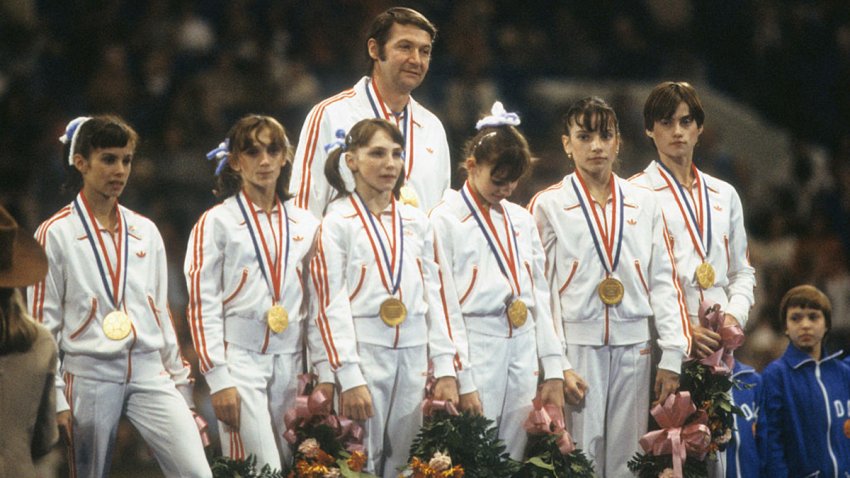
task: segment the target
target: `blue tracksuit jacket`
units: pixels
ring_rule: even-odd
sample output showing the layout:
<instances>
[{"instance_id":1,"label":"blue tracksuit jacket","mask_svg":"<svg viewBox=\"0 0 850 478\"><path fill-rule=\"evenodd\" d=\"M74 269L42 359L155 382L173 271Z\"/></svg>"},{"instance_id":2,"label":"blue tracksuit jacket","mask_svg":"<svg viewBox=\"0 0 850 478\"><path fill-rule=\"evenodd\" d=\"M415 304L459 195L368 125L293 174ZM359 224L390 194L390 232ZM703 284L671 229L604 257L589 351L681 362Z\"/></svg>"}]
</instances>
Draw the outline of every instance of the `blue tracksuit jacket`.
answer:
<instances>
[{"instance_id":1,"label":"blue tracksuit jacket","mask_svg":"<svg viewBox=\"0 0 850 478\"><path fill-rule=\"evenodd\" d=\"M759 413L759 406L762 378L752 367L735 361L732 378L739 381L744 385L750 385L750 388L739 387L732 387L732 395L733 403L743 411L744 415L735 415L735 427L731 440L726 449L726 478L750 478L758 476L760 462L756 442L756 430L764 427L760 422L757 426L757 420L764 421L764 415Z\"/></svg>"}]
</instances>

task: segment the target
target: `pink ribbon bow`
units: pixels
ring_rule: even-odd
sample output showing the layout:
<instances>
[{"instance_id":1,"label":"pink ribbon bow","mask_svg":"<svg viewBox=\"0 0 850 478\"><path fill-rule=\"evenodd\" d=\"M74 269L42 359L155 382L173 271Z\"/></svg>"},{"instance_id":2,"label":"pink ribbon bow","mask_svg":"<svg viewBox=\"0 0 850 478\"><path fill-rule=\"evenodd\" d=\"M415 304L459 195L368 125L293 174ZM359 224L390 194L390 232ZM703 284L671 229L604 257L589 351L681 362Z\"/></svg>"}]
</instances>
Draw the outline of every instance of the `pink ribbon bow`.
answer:
<instances>
[{"instance_id":1,"label":"pink ribbon bow","mask_svg":"<svg viewBox=\"0 0 850 478\"><path fill-rule=\"evenodd\" d=\"M719 334L721 338L719 349L699 362L711 368L713 373L731 374L734 365L733 351L741 346L745 339L742 328L737 324L728 326L724 325L725 319L725 313L721 310L719 304L706 300L700 304L699 315L700 326Z\"/></svg>"},{"instance_id":2,"label":"pink ribbon bow","mask_svg":"<svg viewBox=\"0 0 850 478\"><path fill-rule=\"evenodd\" d=\"M203 447L209 446L211 442L208 432L208 424L206 420L200 415L196 411L192 410L193 419L198 429L201 439Z\"/></svg>"},{"instance_id":3,"label":"pink ribbon bow","mask_svg":"<svg viewBox=\"0 0 850 478\"><path fill-rule=\"evenodd\" d=\"M444 411L452 416L458 416L459 413L453 402L445 400L435 400L427 397L422 404L422 409L423 415L427 417L432 415L435 411Z\"/></svg>"},{"instance_id":4,"label":"pink ribbon bow","mask_svg":"<svg viewBox=\"0 0 850 478\"><path fill-rule=\"evenodd\" d=\"M527 433L532 435L545 434L552 434L558 436L557 442L560 452L564 455L572 453L575 449L575 445L569 433L566 429L563 414L560 408L550 404L543 405L538 395L532 400L533 408L523 425Z\"/></svg>"},{"instance_id":5,"label":"pink ribbon bow","mask_svg":"<svg viewBox=\"0 0 850 478\"><path fill-rule=\"evenodd\" d=\"M683 478L682 465L688 454L692 455L700 460L704 459L707 453L711 439L711 433L707 424L708 418L704 411L698 411L691 399L689 392L678 392L668 396L664 403L653 407L651 414L662 429L649 432L642 437L639 442L645 452L659 455L671 454L673 459L673 472L675 478ZM690 422L685 425L686 420Z\"/></svg>"},{"instance_id":6,"label":"pink ribbon bow","mask_svg":"<svg viewBox=\"0 0 850 478\"><path fill-rule=\"evenodd\" d=\"M297 434L295 430L300 426L313 420L319 420L319 424L324 424L333 429L337 438L350 453L357 451L363 451L363 429L357 422L334 415L330 403L331 399L319 390L314 390L310 395L306 394L306 389L315 377L310 374L301 374L299 377L298 394L296 398L294 407L286 411L284 415L284 423L287 431L282 435L289 443L294 445L297 441Z\"/></svg>"}]
</instances>

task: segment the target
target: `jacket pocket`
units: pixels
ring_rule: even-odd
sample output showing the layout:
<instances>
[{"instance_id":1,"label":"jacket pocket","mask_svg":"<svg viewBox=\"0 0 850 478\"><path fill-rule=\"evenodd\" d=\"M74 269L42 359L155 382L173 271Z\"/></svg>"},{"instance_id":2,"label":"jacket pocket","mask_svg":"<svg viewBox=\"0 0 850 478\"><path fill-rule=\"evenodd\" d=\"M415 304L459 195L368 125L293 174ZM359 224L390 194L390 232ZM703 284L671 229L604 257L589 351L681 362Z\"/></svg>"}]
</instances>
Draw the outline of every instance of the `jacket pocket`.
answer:
<instances>
[{"instance_id":1,"label":"jacket pocket","mask_svg":"<svg viewBox=\"0 0 850 478\"><path fill-rule=\"evenodd\" d=\"M352 301L356 297L360 290L362 286L364 280L367 267L364 263L361 268L359 279L356 286L353 291L349 297L349 301Z\"/></svg>"},{"instance_id":2,"label":"jacket pocket","mask_svg":"<svg viewBox=\"0 0 850 478\"><path fill-rule=\"evenodd\" d=\"M577 268L579 264L578 260L574 260L569 274L566 280L561 286L558 291L560 295L564 293L567 288L570 284L575 275Z\"/></svg>"},{"instance_id":3,"label":"jacket pocket","mask_svg":"<svg viewBox=\"0 0 850 478\"><path fill-rule=\"evenodd\" d=\"M634 263L636 270L637 273L643 287L647 295L649 295L649 290L648 286L641 269L639 260L635 260Z\"/></svg>"},{"instance_id":4,"label":"jacket pocket","mask_svg":"<svg viewBox=\"0 0 850 478\"><path fill-rule=\"evenodd\" d=\"M724 244L726 256L727 266L727 271L731 268L730 265L730 258L729 243L729 239L728 237L725 233L723 237L724 239Z\"/></svg>"},{"instance_id":5,"label":"jacket pocket","mask_svg":"<svg viewBox=\"0 0 850 478\"><path fill-rule=\"evenodd\" d=\"M476 282L477 278L478 270L478 266L472 266L472 277L468 286L465 292L462 296L459 301L460 304L463 304L470 294Z\"/></svg>"},{"instance_id":6,"label":"jacket pocket","mask_svg":"<svg viewBox=\"0 0 850 478\"><path fill-rule=\"evenodd\" d=\"M235 290L224 299L223 304L227 304L235 298L239 293L243 287L247 279L248 275L248 269L246 266L242 271L242 275L240 280Z\"/></svg>"},{"instance_id":7,"label":"jacket pocket","mask_svg":"<svg viewBox=\"0 0 850 478\"><path fill-rule=\"evenodd\" d=\"M74 340L82 334L93 320L95 318L97 311L97 299L93 297L91 303L91 308L89 314L87 318L81 326L74 332L69 336L69 339Z\"/></svg>"},{"instance_id":8,"label":"jacket pocket","mask_svg":"<svg viewBox=\"0 0 850 478\"><path fill-rule=\"evenodd\" d=\"M152 312L156 322L157 326L161 329L162 327L159 315L159 311L156 307L155 302L152 296L148 295L147 298L149 306Z\"/></svg>"}]
</instances>

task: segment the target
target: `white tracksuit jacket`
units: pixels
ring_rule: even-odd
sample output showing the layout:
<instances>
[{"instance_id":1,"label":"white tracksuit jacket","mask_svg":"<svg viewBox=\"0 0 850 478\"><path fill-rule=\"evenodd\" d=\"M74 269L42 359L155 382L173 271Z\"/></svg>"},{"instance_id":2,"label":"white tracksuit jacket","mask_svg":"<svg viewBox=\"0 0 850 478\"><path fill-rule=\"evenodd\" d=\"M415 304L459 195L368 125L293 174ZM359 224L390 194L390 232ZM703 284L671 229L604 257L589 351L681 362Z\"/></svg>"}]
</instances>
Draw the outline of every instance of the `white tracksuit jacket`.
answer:
<instances>
[{"instance_id":1,"label":"white tracksuit jacket","mask_svg":"<svg viewBox=\"0 0 850 478\"><path fill-rule=\"evenodd\" d=\"M715 286L703 291L696 282L695 272L702 259L693 244L681 211L672 191L663 177L658 163L654 160L640 173L629 179L632 183L653 190L665 216L667 228L670 235L680 283L685 294L689 313L693 319L697 315L700 302L705 299L718 303L725 312L734 316L743 328L746 324L749 312L754 302L755 270L749 263L746 233L744 226L744 216L740 199L735 189L728 183L696 170L707 189L710 203L712 238L708 254L708 261L714 268L716 275ZM693 195L697 198L697 190L693 189Z\"/></svg>"},{"instance_id":2,"label":"white tracksuit jacket","mask_svg":"<svg viewBox=\"0 0 850 478\"><path fill-rule=\"evenodd\" d=\"M427 345L436 378L455 375L454 363L455 349L450 337L449 322L441 297L438 267L434 260L435 248L431 224L423 212L411 206L396 202L403 224L404 239L400 293L395 295L405 303L408 318L398 326L389 327L379 317L379 306L390 296L383 284L370 240L354 205L355 197L349 196L332 202L322 223L318 238L316 255L311 264L311 276L318 303L316 324L324 343L327 361L319 365L320 377L327 377L327 366L334 371L343 391L366 384L359 361L357 346L359 342L391 348L400 348ZM391 206L375 218L391 236L392 224ZM388 238L384 235L383 242L389 244Z\"/></svg>"},{"instance_id":3,"label":"white tracksuit jacket","mask_svg":"<svg viewBox=\"0 0 850 478\"><path fill-rule=\"evenodd\" d=\"M46 279L26 289L31 315L50 330L64 355L56 380L58 413L69 409L62 372L82 377L121 383L132 381L134 370L149 365L157 367L156 358L160 360L190 408L194 408L189 365L181 356L170 311L167 304L167 264L163 241L155 225L148 219L122 206L118 206L128 231L126 288L122 308L131 318L133 327L130 335L121 340L112 340L103 335L102 320L114 308L106 291L79 212L87 213L79 193L74 202L60 210L39 227L34 236L45 249L50 265ZM112 266L116 264L116 244L105 229L101 229Z\"/></svg>"},{"instance_id":4,"label":"white tracksuit jacket","mask_svg":"<svg viewBox=\"0 0 850 478\"><path fill-rule=\"evenodd\" d=\"M551 288L553 315L561 319L566 343L591 346L636 344L650 340L649 317L654 315L662 356L659 367L678 373L690 346L690 337L683 295L676 280L676 271L668 245L660 207L652 193L614 175L616 184L623 192L624 229L619 264L613 276L621 281L624 287L624 297L618 305L606 306L597 295L597 286L606 276L606 270L599 258L578 198L572 184L575 173L567 176L560 182L540 192L532 199L529 208L536 220L547 259L547 276ZM610 198L605 207L604 217L611 218L611 204ZM572 368L569 360L565 359L564 370Z\"/></svg>"},{"instance_id":5,"label":"white tracksuit jacket","mask_svg":"<svg viewBox=\"0 0 850 478\"><path fill-rule=\"evenodd\" d=\"M199 360L199 366L207 381L212 393L234 385L225 357L225 343L232 343L251 351L264 354L294 353L302 350L309 304L305 298L309 262L318 222L309 212L293 206L291 199L284 204L288 218L290 239L288 265L283 273L281 303L289 314L289 327L277 335L268 328L265 314L273 304L273 298L261 269L248 228L235 195L205 212L196 223L190 236L184 267L189 293L189 302L187 314ZM273 239L272 224L276 227L279 210L275 205L269 222L264 213L259 213L259 221L267 241ZM240 191L239 196L249 218L252 218L247 197ZM321 342L316 335L313 350L321 347Z\"/></svg>"},{"instance_id":6,"label":"white tracksuit jacket","mask_svg":"<svg viewBox=\"0 0 850 478\"><path fill-rule=\"evenodd\" d=\"M339 140L336 135L339 130L347 134L353 125L362 119L379 117L395 123L405 136L405 173L408 184L415 190L421 210L427 211L439 201L443 192L450 187L451 167L449 149L443 125L437 117L411 97L402 118L396 119L384 103L369 77L363 77L354 87L324 100L312 108L302 127L294 159L291 183L292 189L296 191L295 204L310 211L317 217L322 218L325 209L335 194L325 179L324 168L328 153L327 146ZM339 168L350 192L354 188L351 173L342 162Z\"/></svg>"},{"instance_id":7,"label":"white tracksuit jacket","mask_svg":"<svg viewBox=\"0 0 850 478\"><path fill-rule=\"evenodd\" d=\"M465 394L475 390L468 353L467 330L499 337L511 337L534 332L545 379L562 378L563 343L559 342L549 306L549 290L544 273L545 258L533 217L522 207L504 200L500 203L512 221L520 260L518 271L521 293L519 297L529 308L529 318L523 326L515 329L507 318L506 306L514 296L512 290L476 221L459 191L449 190L444 193L443 199L429 214L436 234L445 293L452 319L452 336L458 350L460 365L458 373L460 393ZM491 218L504 245L505 240L503 222L504 214L490 207ZM467 183L463 186L469 198L473 200ZM537 370L537 364L527 364Z\"/></svg>"}]
</instances>

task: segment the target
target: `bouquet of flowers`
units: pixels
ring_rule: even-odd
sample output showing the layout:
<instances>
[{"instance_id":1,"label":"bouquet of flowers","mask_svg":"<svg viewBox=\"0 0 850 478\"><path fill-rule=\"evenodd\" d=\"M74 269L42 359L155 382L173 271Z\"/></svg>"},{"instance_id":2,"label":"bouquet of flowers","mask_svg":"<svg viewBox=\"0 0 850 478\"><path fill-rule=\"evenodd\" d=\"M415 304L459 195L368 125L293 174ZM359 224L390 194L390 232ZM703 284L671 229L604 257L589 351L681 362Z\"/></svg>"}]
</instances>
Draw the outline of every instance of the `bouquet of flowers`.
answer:
<instances>
[{"instance_id":1,"label":"bouquet of flowers","mask_svg":"<svg viewBox=\"0 0 850 478\"><path fill-rule=\"evenodd\" d=\"M565 426L562 410L550 404L544 405L538 396L533 401L533 409L530 413L524 425L529 437L526 453L527 459L515 475L518 478L589 478L594 476L592 461L587 458L581 450L577 450L573 441Z\"/></svg>"},{"instance_id":2,"label":"bouquet of flowers","mask_svg":"<svg viewBox=\"0 0 850 478\"><path fill-rule=\"evenodd\" d=\"M465 413L459 414L452 403L429 399L423 403L425 422L411 445L409 463L399 476L418 478L511 478L520 465L508 457L503 443L499 440L492 421L483 416Z\"/></svg>"},{"instance_id":3,"label":"bouquet of flowers","mask_svg":"<svg viewBox=\"0 0 850 478\"><path fill-rule=\"evenodd\" d=\"M375 476L362 472L366 459L362 444L363 430L356 422L335 415L330 404L331 397L326 397L319 391L310 391L314 377L310 375L301 375L299 379L299 394L294 407L286 412L284 418L287 430L283 437L296 449L294 454L295 462L286 478L333 478L338 477L363 478Z\"/></svg>"},{"instance_id":4,"label":"bouquet of flowers","mask_svg":"<svg viewBox=\"0 0 850 478\"><path fill-rule=\"evenodd\" d=\"M730 376L734 365L733 351L744 342L744 334L739 325L725 326L724 315L718 304L706 301L701 304L699 314L700 325L720 335L721 347L711 355L702 359L691 358L683 364L679 392L668 397L663 404L656 405L651 412L661 429L647 433L639 442L646 454L637 453L629 463L629 468L641 478L654 478L660 476L669 476L677 478L700 478L709 476L705 457L714 458L717 451L723 451L731 438L735 414L742 414L741 410L732 403L730 392L735 382Z\"/></svg>"}]
</instances>

